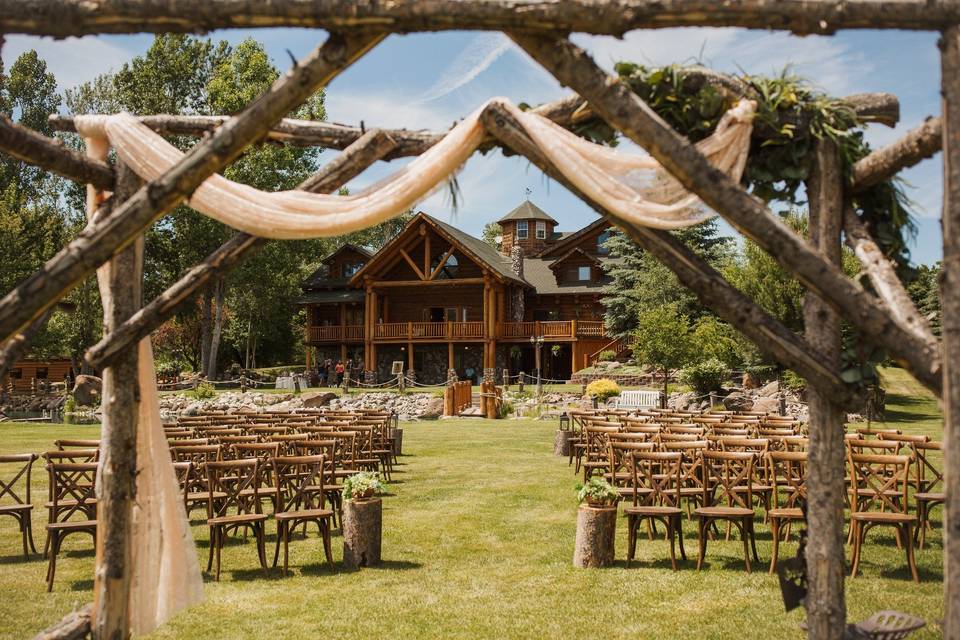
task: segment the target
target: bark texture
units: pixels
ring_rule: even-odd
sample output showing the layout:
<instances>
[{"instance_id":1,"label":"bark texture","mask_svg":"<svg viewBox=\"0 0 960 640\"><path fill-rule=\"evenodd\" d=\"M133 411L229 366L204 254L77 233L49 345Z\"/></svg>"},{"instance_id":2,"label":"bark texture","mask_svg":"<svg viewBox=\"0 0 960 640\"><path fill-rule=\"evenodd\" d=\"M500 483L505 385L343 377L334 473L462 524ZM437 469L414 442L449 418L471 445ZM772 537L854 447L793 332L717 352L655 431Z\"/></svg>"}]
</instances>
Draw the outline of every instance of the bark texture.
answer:
<instances>
[{"instance_id":1,"label":"bark texture","mask_svg":"<svg viewBox=\"0 0 960 640\"><path fill-rule=\"evenodd\" d=\"M79 182L92 184L101 189L112 189L114 184L114 172L108 164L87 157L83 154L63 146L60 141L40 134L13 122L4 114L0 114L0 150L17 159L30 164L39 166L59 175Z\"/></svg>"},{"instance_id":2,"label":"bark texture","mask_svg":"<svg viewBox=\"0 0 960 640\"><path fill-rule=\"evenodd\" d=\"M396 456L402 455L403 432L403 428L391 428L390 433L393 438L393 451Z\"/></svg>"},{"instance_id":3,"label":"bark texture","mask_svg":"<svg viewBox=\"0 0 960 640\"><path fill-rule=\"evenodd\" d=\"M192 148L180 163L158 179L146 185L124 203L86 228L37 272L12 290L0 302L0 341L5 339L37 317L119 250L127 246L154 221L173 208L207 178L240 155L247 146L261 137L275 122L329 81L379 40L376 36L339 36L333 33L326 43L275 83L272 87L210 136Z\"/></svg>"},{"instance_id":4,"label":"bark texture","mask_svg":"<svg viewBox=\"0 0 960 640\"><path fill-rule=\"evenodd\" d=\"M893 176L903 169L914 166L921 161L931 157L941 148L942 122L939 117L929 117L920 125L889 145L874 151L854 164L851 179L851 192L858 193Z\"/></svg>"},{"instance_id":5,"label":"bark texture","mask_svg":"<svg viewBox=\"0 0 960 640\"><path fill-rule=\"evenodd\" d=\"M486 127L505 145L525 156L546 174L563 184L586 203L617 225L631 238L673 271L684 285L694 291L701 301L742 332L763 350L785 365L795 370L808 380L815 380L826 388L830 388L835 397L852 404L857 402L857 393L843 382L835 370L826 366L812 354L809 345L800 337L785 327L727 281L716 270L669 233L627 223L618 219L571 185L545 158L520 125L506 110L493 103L481 117Z\"/></svg>"},{"instance_id":6,"label":"bark texture","mask_svg":"<svg viewBox=\"0 0 960 640\"><path fill-rule=\"evenodd\" d=\"M240 232L235 235L201 262L192 268L174 284L109 335L103 338L86 352L84 360L96 369L101 368L115 356L151 333L174 314L181 304L193 298L197 292L217 278L221 278L234 267L264 244L266 240ZM337 157L298 187L316 193L330 193L350 180L376 161L384 157L393 147L392 139L371 130Z\"/></svg>"},{"instance_id":7,"label":"bark texture","mask_svg":"<svg viewBox=\"0 0 960 640\"><path fill-rule=\"evenodd\" d=\"M574 31L619 36L633 29L687 26L741 27L788 30L800 34L828 34L840 29L938 29L960 20L960 6L948 0L727 0L617 0L606 2L591 0L396 0L389 2L344 2L340 0L210 0L198 3L194 0L0 0L0 31L62 37L102 33L175 32L203 33L218 29L292 26L333 30L358 29L400 32L475 29L506 30Z\"/></svg>"},{"instance_id":8,"label":"bark texture","mask_svg":"<svg viewBox=\"0 0 960 640\"><path fill-rule=\"evenodd\" d=\"M842 270L809 247L758 199L750 195L726 175L712 166L687 140L674 131L634 93L626 86L600 69L583 50L564 39L512 33L511 37L559 80L584 96L604 119L646 150L685 186L742 233L753 240L800 280L808 288L822 297L841 313L870 340L884 347L922 383L939 395L941 387L941 362L938 345L919 339L899 326L871 294L845 276Z\"/></svg>"},{"instance_id":9,"label":"bark texture","mask_svg":"<svg viewBox=\"0 0 960 640\"><path fill-rule=\"evenodd\" d=\"M88 604L79 610L69 614L56 624L34 636L32 640L80 640L89 637L91 629L92 605Z\"/></svg>"},{"instance_id":10,"label":"bark texture","mask_svg":"<svg viewBox=\"0 0 960 640\"><path fill-rule=\"evenodd\" d=\"M568 457L570 450L570 441L574 434L572 430L566 429L559 429L555 432L554 447L554 456Z\"/></svg>"},{"instance_id":11,"label":"bark texture","mask_svg":"<svg viewBox=\"0 0 960 640\"><path fill-rule=\"evenodd\" d=\"M345 500L343 504L342 530L343 538L343 563L345 568L353 569L378 565L381 560L382 512L382 500L377 498L362 501Z\"/></svg>"},{"instance_id":12,"label":"bark texture","mask_svg":"<svg viewBox=\"0 0 960 640\"><path fill-rule=\"evenodd\" d=\"M946 495L944 533L944 588L945 592L944 639L960 640L960 524L960 27L954 25L944 32L941 41L944 172L943 253L940 286L944 367L943 371L944 453L945 491Z\"/></svg>"},{"instance_id":13,"label":"bark texture","mask_svg":"<svg viewBox=\"0 0 960 640\"><path fill-rule=\"evenodd\" d=\"M616 506L610 507L597 508L586 505L581 505L578 510L573 566L580 568L599 568L612 566L615 558L615 546L617 511Z\"/></svg>"},{"instance_id":14,"label":"bark texture","mask_svg":"<svg viewBox=\"0 0 960 640\"><path fill-rule=\"evenodd\" d=\"M806 600L808 636L811 640L844 640L846 616L844 592L845 556L844 535L845 450L844 435L844 412L828 389L811 385L808 391L809 417L809 459L807 483L808 514L806 555L809 591ZM841 228L843 216L843 175L838 149L832 141L818 141L815 150L815 159L807 187L809 198L809 218L808 229L810 245L832 263L839 266L841 259ZM807 293L803 305L806 339L815 355L831 368L840 370L841 336L840 319L836 312L816 294Z\"/></svg>"},{"instance_id":15,"label":"bark texture","mask_svg":"<svg viewBox=\"0 0 960 640\"><path fill-rule=\"evenodd\" d=\"M131 573L132 512L136 494L137 448L137 423L139 407L138 356L136 348L130 348L103 372L103 422L101 430L100 464L97 486L97 558L94 580L94 635L101 639L122 640L129 637L129 596ZM138 240L115 256L110 262L109 297L104 297L104 331L108 333L132 315L142 304L142 278L143 240ZM123 202L139 189L140 181L125 165L117 165L117 186L114 196L118 202Z\"/></svg>"}]
</instances>

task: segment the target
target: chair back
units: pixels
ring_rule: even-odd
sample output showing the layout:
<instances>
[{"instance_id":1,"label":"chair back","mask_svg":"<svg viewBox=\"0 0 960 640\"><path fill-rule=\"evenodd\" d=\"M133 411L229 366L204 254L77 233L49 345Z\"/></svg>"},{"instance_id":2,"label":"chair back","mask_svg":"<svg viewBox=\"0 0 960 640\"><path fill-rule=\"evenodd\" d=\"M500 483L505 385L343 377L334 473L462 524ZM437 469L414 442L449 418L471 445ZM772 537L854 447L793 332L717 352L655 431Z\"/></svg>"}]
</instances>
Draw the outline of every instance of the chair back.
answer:
<instances>
[{"instance_id":1,"label":"chair back","mask_svg":"<svg viewBox=\"0 0 960 640\"><path fill-rule=\"evenodd\" d=\"M68 521L77 514L81 514L84 520L90 519L90 513L96 508L96 497L95 492L98 464L94 462L54 462L47 465L49 476L49 491L51 506L51 521L62 522Z\"/></svg>"},{"instance_id":2,"label":"chair back","mask_svg":"<svg viewBox=\"0 0 960 640\"><path fill-rule=\"evenodd\" d=\"M32 453L12 454L0 455L0 506L6 505L25 505L31 502L31 483L32 467L38 456ZM18 491L18 485L22 485L23 489Z\"/></svg>"},{"instance_id":3,"label":"chair back","mask_svg":"<svg viewBox=\"0 0 960 640\"><path fill-rule=\"evenodd\" d=\"M96 449L100 447L100 440L94 439L60 439L53 441L58 450L75 449Z\"/></svg>"},{"instance_id":4,"label":"chair back","mask_svg":"<svg viewBox=\"0 0 960 640\"><path fill-rule=\"evenodd\" d=\"M773 489L772 496L773 508L780 507L780 493L785 494L785 499L783 505L787 508L796 508L802 501L806 502L806 486L808 454L804 452L786 451L770 451L767 455L770 462L771 476Z\"/></svg>"},{"instance_id":5,"label":"chair back","mask_svg":"<svg viewBox=\"0 0 960 640\"><path fill-rule=\"evenodd\" d=\"M259 461L256 457L252 458L209 462L205 464L209 491L207 498L208 519L227 516L233 509L238 514L261 514L260 493L260 476Z\"/></svg>"},{"instance_id":6,"label":"chair back","mask_svg":"<svg viewBox=\"0 0 960 640\"><path fill-rule=\"evenodd\" d=\"M753 481L755 454L751 452L718 451L704 450L700 455L703 492L702 505L709 507L725 504L727 506L753 509Z\"/></svg>"},{"instance_id":7,"label":"chair back","mask_svg":"<svg viewBox=\"0 0 960 640\"><path fill-rule=\"evenodd\" d=\"M628 455L631 465L633 493L632 491L633 504L637 506L641 504L674 507L679 507L680 503L683 474L683 454L679 452L636 451Z\"/></svg>"},{"instance_id":8,"label":"chair back","mask_svg":"<svg viewBox=\"0 0 960 640\"><path fill-rule=\"evenodd\" d=\"M907 513L907 497L910 456L885 454L857 453L850 449L848 453L851 498L850 505L852 512L882 511L887 509L896 513Z\"/></svg>"},{"instance_id":9,"label":"chair back","mask_svg":"<svg viewBox=\"0 0 960 640\"><path fill-rule=\"evenodd\" d=\"M942 460L930 460L935 456L942 457L943 443L936 441L911 442L911 446L917 467L915 476L916 480L915 488L919 492L931 493L944 491L944 478L942 470Z\"/></svg>"},{"instance_id":10,"label":"chair back","mask_svg":"<svg viewBox=\"0 0 960 640\"><path fill-rule=\"evenodd\" d=\"M277 498L276 512L304 511L310 509L323 509L325 505L323 473L325 459L323 455L310 455L306 456L280 456L274 459L274 469L276 478Z\"/></svg>"}]
</instances>

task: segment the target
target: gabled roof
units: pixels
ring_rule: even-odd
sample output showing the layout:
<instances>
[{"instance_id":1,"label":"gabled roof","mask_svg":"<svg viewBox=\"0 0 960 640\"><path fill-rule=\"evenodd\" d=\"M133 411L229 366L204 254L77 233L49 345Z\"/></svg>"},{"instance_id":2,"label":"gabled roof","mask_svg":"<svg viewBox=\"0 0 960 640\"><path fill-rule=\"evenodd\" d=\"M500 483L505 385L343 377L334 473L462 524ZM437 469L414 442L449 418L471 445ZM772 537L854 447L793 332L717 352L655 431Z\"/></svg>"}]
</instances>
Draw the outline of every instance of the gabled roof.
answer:
<instances>
[{"instance_id":1,"label":"gabled roof","mask_svg":"<svg viewBox=\"0 0 960 640\"><path fill-rule=\"evenodd\" d=\"M524 275L529 284L535 288L537 294L543 295L582 294L602 294L604 289L608 282L572 283L559 284L556 275L551 266L555 261L548 258L524 258ZM601 266L607 265L618 259L602 257L598 259Z\"/></svg>"},{"instance_id":2,"label":"gabled roof","mask_svg":"<svg viewBox=\"0 0 960 640\"><path fill-rule=\"evenodd\" d=\"M329 277L329 263L334 257L347 250L352 250L364 256L368 261L374 254L366 248L350 243L345 243L322 259L320 267L308 276L306 280L300 285L302 289L307 290L337 288L345 287L351 278L338 278L334 279Z\"/></svg>"},{"instance_id":3,"label":"gabled roof","mask_svg":"<svg viewBox=\"0 0 960 640\"><path fill-rule=\"evenodd\" d=\"M416 214L399 233L379 251L351 278L350 283L358 286L367 272L377 264L393 255L393 250L407 234L409 230L421 222L426 222L440 235L453 244L458 245L466 256L503 278L524 285L529 284L512 272L511 260L482 240L474 237L448 224L430 216L421 211Z\"/></svg>"},{"instance_id":4,"label":"gabled roof","mask_svg":"<svg viewBox=\"0 0 960 640\"><path fill-rule=\"evenodd\" d=\"M571 245L575 244L585 236L598 229L607 226L612 226L609 221L601 217L582 228L574 232L566 234L536 254L538 257L564 250Z\"/></svg>"},{"instance_id":5,"label":"gabled roof","mask_svg":"<svg viewBox=\"0 0 960 640\"><path fill-rule=\"evenodd\" d=\"M593 263L597 265L601 264L598 258L588 253L578 246L574 246L573 248L558 258L549 263L550 269L554 269L559 266L570 257L576 254L578 254L588 259Z\"/></svg>"},{"instance_id":6,"label":"gabled roof","mask_svg":"<svg viewBox=\"0 0 960 640\"><path fill-rule=\"evenodd\" d=\"M372 257L374 253L364 247L351 243L346 243L325 257L322 262L328 262L341 253L348 249L356 252L368 259Z\"/></svg>"},{"instance_id":7,"label":"gabled roof","mask_svg":"<svg viewBox=\"0 0 960 640\"><path fill-rule=\"evenodd\" d=\"M524 202L501 218L497 223L502 223L507 221L522 220L543 220L552 222L555 226L558 222L530 201L526 199Z\"/></svg>"}]
</instances>

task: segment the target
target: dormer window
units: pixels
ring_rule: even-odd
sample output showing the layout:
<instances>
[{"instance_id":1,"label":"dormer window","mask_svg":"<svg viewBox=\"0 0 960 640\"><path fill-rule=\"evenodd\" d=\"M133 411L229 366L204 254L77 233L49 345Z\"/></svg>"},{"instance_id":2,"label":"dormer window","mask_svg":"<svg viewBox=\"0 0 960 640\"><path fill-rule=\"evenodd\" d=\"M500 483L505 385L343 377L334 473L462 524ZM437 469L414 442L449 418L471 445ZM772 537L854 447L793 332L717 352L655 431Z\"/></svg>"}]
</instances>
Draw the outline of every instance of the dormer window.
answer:
<instances>
[{"instance_id":1,"label":"dormer window","mask_svg":"<svg viewBox=\"0 0 960 640\"><path fill-rule=\"evenodd\" d=\"M536 226L535 231L537 239L546 239L546 221L536 221Z\"/></svg>"},{"instance_id":2,"label":"dormer window","mask_svg":"<svg viewBox=\"0 0 960 640\"><path fill-rule=\"evenodd\" d=\"M611 234L609 229L600 234L597 239L597 252L602 255L606 255L609 254L609 249L605 246Z\"/></svg>"},{"instance_id":3,"label":"dormer window","mask_svg":"<svg viewBox=\"0 0 960 640\"><path fill-rule=\"evenodd\" d=\"M353 275L363 267L364 262L356 262L354 263L348 263L343 266L343 277L346 278L352 277Z\"/></svg>"},{"instance_id":4,"label":"dormer window","mask_svg":"<svg viewBox=\"0 0 960 640\"><path fill-rule=\"evenodd\" d=\"M579 266L577 269L577 280L583 282L591 280L591 266Z\"/></svg>"},{"instance_id":5,"label":"dormer window","mask_svg":"<svg viewBox=\"0 0 960 640\"><path fill-rule=\"evenodd\" d=\"M516 238L519 240L524 240L528 239L528 221L522 220L517 222L516 227Z\"/></svg>"}]
</instances>

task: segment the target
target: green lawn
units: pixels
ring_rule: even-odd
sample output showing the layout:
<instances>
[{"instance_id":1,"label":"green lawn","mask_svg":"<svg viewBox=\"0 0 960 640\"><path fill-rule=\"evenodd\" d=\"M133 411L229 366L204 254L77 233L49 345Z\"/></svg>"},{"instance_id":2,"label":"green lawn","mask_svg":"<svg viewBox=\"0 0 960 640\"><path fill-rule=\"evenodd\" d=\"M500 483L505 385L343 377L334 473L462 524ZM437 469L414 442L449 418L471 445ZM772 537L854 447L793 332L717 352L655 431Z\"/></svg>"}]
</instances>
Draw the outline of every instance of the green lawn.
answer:
<instances>
[{"instance_id":1,"label":"green lawn","mask_svg":"<svg viewBox=\"0 0 960 640\"><path fill-rule=\"evenodd\" d=\"M577 570L571 566L575 523L574 476L565 459L552 457L554 422L490 421L464 419L404 425L404 457L385 501L383 567L330 574L322 563L322 549L316 537L292 543L293 577L262 576L252 542L238 543L224 550L222 583L207 582L205 603L183 614L154 635L159 638L301 638L315 636L342 638L592 637L723 638L800 638L801 611L784 614L775 577L768 576L764 567L750 575L743 570L740 542L711 542L708 552L709 567L698 574L689 560L679 572L670 571L666 543L641 539L638 560L629 570L622 565L626 539L622 520L618 525L618 566L605 570ZM88 537L75 537L60 565L53 595L44 592L45 563L38 558L22 561L13 521L0 520L0 638L21 638L33 634L91 598L92 554ZM882 608L897 609L937 622L942 616L942 552L938 527L918 557L923 583L910 582L902 556L887 533L872 533L864 553L862 577L847 583L850 619L861 619ZM887 371L889 425L939 435L941 427L934 401L899 370ZM97 427L0 424L0 452L43 451L55 437L96 437ZM769 560L769 532L758 524L760 560ZM206 560L207 532L198 519L195 529L201 559ZM696 546L695 527L685 523L686 546L691 555ZM42 503L46 483L37 481L33 499ZM939 629L929 627L914 638L939 638ZM42 544L42 512L35 516L38 545ZM793 554L795 544L782 546L782 558ZM341 556L340 539L334 538L335 559Z\"/></svg>"}]
</instances>

